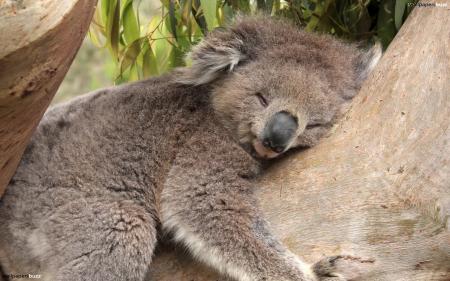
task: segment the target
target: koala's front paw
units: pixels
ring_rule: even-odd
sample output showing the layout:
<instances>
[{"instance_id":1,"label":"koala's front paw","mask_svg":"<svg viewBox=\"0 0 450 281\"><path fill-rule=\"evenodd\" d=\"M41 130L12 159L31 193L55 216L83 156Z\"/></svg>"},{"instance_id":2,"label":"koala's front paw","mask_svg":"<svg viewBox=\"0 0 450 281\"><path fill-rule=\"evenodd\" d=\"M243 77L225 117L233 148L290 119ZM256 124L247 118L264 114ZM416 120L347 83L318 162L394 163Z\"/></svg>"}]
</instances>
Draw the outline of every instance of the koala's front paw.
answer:
<instances>
[{"instance_id":1,"label":"koala's front paw","mask_svg":"<svg viewBox=\"0 0 450 281\"><path fill-rule=\"evenodd\" d=\"M318 277L320 281L341 281L352 280L361 277L364 273L368 271L375 261L374 259L365 259L349 255L339 255L335 256L327 257L319 261L312 266L313 271Z\"/></svg>"}]
</instances>

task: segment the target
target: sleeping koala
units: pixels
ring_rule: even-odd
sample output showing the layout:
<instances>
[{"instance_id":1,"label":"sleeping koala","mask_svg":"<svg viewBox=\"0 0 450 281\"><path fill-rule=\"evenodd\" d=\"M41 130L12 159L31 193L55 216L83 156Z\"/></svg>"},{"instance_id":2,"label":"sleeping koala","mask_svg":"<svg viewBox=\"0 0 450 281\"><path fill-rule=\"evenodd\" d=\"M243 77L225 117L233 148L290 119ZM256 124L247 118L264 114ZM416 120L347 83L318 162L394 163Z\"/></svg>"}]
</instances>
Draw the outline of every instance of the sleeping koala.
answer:
<instances>
[{"instance_id":1,"label":"sleeping koala","mask_svg":"<svg viewBox=\"0 0 450 281\"><path fill-rule=\"evenodd\" d=\"M5 274L31 273L40 274L43 280L70 281L145 280L157 240L157 229L172 234L174 240L185 245L195 257L227 276L240 281L259 280L319 280L332 275L334 257L321 261L310 267L288 251L270 232L253 196L258 176L263 173L262 164L292 148L312 146L323 136L342 114L381 55L378 45L366 53L329 36L306 33L281 21L263 18L238 19L229 29L213 31L191 53L192 65L160 77L94 92L49 109L38 127L0 204L0 262Z\"/></svg>"}]
</instances>

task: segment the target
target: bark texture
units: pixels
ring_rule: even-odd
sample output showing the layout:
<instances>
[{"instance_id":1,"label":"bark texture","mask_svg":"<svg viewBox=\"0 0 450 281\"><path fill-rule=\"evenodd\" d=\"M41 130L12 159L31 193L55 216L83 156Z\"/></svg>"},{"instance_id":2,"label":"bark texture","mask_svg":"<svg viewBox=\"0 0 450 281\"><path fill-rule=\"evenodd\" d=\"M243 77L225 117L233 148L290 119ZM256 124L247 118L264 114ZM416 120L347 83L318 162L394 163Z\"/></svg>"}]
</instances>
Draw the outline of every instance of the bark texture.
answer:
<instances>
[{"instance_id":1,"label":"bark texture","mask_svg":"<svg viewBox=\"0 0 450 281\"><path fill-rule=\"evenodd\" d=\"M430 7L416 7L356 99L350 111L330 136L314 148L292 155L276 164L262 181L259 196L263 209L275 233L291 250L309 262L315 262L325 255L350 254L372 260L355 268L362 275L358 280L415 281L450 280L450 27L450 8ZM217 280L221 279L209 270L171 249L164 248L156 255L150 280L168 281L173 280Z\"/></svg>"},{"instance_id":2,"label":"bark texture","mask_svg":"<svg viewBox=\"0 0 450 281\"><path fill-rule=\"evenodd\" d=\"M94 9L96 0L0 0L0 166L0 196L15 171L27 143L65 75L87 31Z\"/></svg>"}]
</instances>

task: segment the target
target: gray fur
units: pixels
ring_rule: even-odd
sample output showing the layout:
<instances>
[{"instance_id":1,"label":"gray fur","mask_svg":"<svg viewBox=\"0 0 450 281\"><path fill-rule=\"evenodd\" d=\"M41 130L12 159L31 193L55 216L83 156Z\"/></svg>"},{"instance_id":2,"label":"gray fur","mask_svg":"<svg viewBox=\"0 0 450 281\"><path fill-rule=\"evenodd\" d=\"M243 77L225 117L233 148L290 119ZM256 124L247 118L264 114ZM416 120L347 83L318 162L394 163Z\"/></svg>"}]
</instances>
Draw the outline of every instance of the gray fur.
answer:
<instances>
[{"instance_id":1,"label":"gray fur","mask_svg":"<svg viewBox=\"0 0 450 281\"><path fill-rule=\"evenodd\" d=\"M159 228L173 234L174 240L186 245L194 256L237 280L319 280L320 275L331 275L331 266L314 267L314 274L271 235L253 197L256 179L262 172L262 160L255 154L254 147L269 117L281 110L287 111L298 119L298 130L289 147L314 145L336 121L357 91L373 59L353 46L328 37L303 32L285 23L262 18L240 20L227 30L214 32L192 51L193 66L157 78L94 92L50 109L38 127L0 204L0 263L7 274L27 273L41 274L44 280L67 281L144 280L151 262ZM270 103L263 108L255 95L259 91Z\"/></svg>"}]
</instances>

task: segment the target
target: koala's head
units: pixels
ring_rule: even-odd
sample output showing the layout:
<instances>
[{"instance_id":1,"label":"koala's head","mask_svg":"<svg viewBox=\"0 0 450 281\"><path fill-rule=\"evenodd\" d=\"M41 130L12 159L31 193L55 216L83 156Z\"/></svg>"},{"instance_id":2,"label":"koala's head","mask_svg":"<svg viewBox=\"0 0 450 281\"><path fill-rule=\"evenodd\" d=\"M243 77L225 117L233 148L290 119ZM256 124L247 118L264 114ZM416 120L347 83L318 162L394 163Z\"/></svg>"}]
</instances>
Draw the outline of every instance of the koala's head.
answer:
<instances>
[{"instance_id":1,"label":"koala's head","mask_svg":"<svg viewBox=\"0 0 450 281\"><path fill-rule=\"evenodd\" d=\"M231 28L213 31L191 52L192 66L182 69L178 74L178 81L185 84L196 85L211 84L213 88L211 96L211 101L215 111L224 126L229 129L235 139L245 148L260 158L274 158L293 147L314 145L330 128L345 109L365 78L381 56L381 50L378 45L365 53L354 46L337 40L329 36L307 33L284 22L263 18L239 19Z\"/></svg>"}]
</instances>

